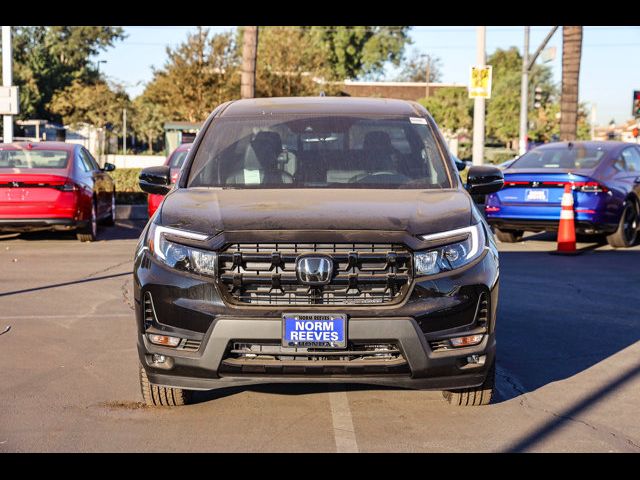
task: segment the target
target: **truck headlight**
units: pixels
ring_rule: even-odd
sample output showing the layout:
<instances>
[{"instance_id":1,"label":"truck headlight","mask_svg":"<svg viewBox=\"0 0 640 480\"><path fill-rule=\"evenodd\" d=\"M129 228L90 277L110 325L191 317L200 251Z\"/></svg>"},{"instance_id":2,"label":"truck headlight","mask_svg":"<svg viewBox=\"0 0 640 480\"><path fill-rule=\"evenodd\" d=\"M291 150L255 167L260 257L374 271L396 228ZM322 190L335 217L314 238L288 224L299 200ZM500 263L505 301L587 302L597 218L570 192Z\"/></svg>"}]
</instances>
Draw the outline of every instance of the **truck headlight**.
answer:
<instances>
[{"instance_id":1,"label":"truck headlight","mask_svg":"<svg viewBox=\"0 0 640 480\"><path fill-rule=\"evenodd\" d=\"M453 239L452 243L422 252L416 252L414 256L415 274L419 276L422 275L432 275L457 269L469 263L480 256L486 243L483 226L479 223L472 226L454 230L421 236L422 240L445 240L449 238Z\"/></svg>"},{"instance_id":2,"label":"truck headlight","mask_svg":"<svg viewBox=\"0 0 640 480\"><path fill-rule=\"evenodd\" d=\"M209 236L202 234L151 224L147 236L147 248L156 258L172 268L209 276L216 276L216 270L217 256L215 252L200 249L184 245L167 239L168 235L178 240L181 238L188 240L196 240L203 241Z\"/></svg>"}]
</instances>

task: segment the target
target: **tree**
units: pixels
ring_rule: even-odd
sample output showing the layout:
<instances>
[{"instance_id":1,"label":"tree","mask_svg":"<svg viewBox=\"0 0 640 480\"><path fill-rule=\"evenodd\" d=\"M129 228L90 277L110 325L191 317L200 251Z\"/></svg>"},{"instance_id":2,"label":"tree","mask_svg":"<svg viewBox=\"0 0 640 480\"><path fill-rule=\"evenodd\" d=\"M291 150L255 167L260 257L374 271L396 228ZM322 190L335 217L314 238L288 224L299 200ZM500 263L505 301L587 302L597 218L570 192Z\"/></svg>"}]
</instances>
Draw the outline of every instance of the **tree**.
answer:
<instances>
[{"instance_id":1,"label":"tree","mask_svg":"<svg viewBox=\"0 0 640 480\"><path fill-rule=\"evenodd\" d=\"M150 100L144 95L140 95L133 100L133 113L131 121L131 125L133 130L137 136L145 138L148 146L148 153L153 154L153 143L164 131L163 127L165 118L161 111L161 106Z\"/></svg>"},{"instance_id":2,"label":"tree","mask_svg":"<svg viewBox=\"0 0 640 480\"><path fill-rule=\"evenodd\" d=\"M260 27L256 76L256 96L261 97L292 96L317 95L322 90L330 89L330 85L323 85L315 80L330 76L329 64L321 49L317 48L314 38L305 27L285 27L270 26Z\"/></svg>"},{"instance_id":3,"label":"tree","mask_svg":"<svg viewBox=\"0 0 640 480\"><path fill-rule=\"evenodd\" d=\"M406 26L314 26L308 28L314 40L314 44L320 47L326 60L331 80L342 80L363 77L374 78L382 74L386 63L390 62L396 66L400 64L404 51L405 45L410 41L408 35L410 27Z\"/></svg>"},{"instance_id":4,"label":"tree","mask_svg":"<svg viewBox=\"0 0 640 480\"><path fill-rule=\"evenodd\" d=\"M487 64L493 66L492 96L487 102L486 131L488 137L509 144L516 143L519 133L520 95L521 84L522 58L516 46L506 50L498 49L488 58ZM533 92L536 86L549 93L550 102L554 100L557 89L552 81L552 73L549 67L535 64L529 76L529 91ZM530 121L534 121L540 112L530 107L528 115ZM544 117L548 121L556 121L556 119Z\"/></svg>"},{"instance_id":5,"label":"tree","mask_svg":"<svg viewBox=\"0 0 640 480\"><path fill-rule=\"evenodd\" d=\"M451 87L444 87L435 91L434 95L427 98L420 99L419 102L430 112L434 119L442 129L454 133L463 130L471 131L472 126L473 108L473 101L469 99L467 90L463 88Z\"/></svg>"},{"instance_id":6,"label":"tree","mask_svg":"<svg viewBox=\"0 0 640 480\"><path fill-rule=\"evenodd\" d=\"M239 96L240 81L239 66L240 59L234 38L230 33L209 35L208 29L199 28L196 33L188 35L187 40L174 49L167 48L168 58L163 67L153 72L153 80L146 86L144 94L147 100L160 106L160 113L168 120L178 120L194 122L203 122L213 109L219 104Z\"/></svg>"},{"instance_id":7,"label":"tree","mask_svg":"<svg viewBox=\"0 0 640 480\"><path fill-rule=\"evenodd\" d=\"M433 55L421 53L415 49L412 54L403 65L403 68L396 80L410 82L437 82L441 81L441 59ZM429 78L426 80L427 70L429 73Z\"/></svg>"},{"instance_id":8,"label":"tree","mask_svg":"<svg viewBox=\"0 0 640 480\"><path fill-rule=\"evenodd\" d=\"M571 141L576 139L578 119L578 99L582 41L582 26L563 26L563 33L562 77L562 91L560 104L560 139L563 141Z\"/></svg>"},{"instance_id":9,"label":"tree","mask_svg":"<svg viewBox=\"0 0 640 480\"><path fill-rule=\"evenodd\" d=\"M87 123L97 127L118 129L122 128L122 117L123 109L129 107L129 99L123 88L117 85L110 85L101 80L91 84L86 84L79 80L75 80L71 85L55 93L47 108L55 115L59 116L65 124L76 125L83 123Z\"/></svg>"},{"instance_id":10,"label":"tree","mask_svg":"<svg viewBox=\"0 0 640 480\"><path fill-rule=\"evenodd\" d=\"M47 108L55 94L77 81L88 83L95 82L98 78L98 71L91 62L91 57L113 45L115 41L124 38L123 30L119 27L85 26L30 26L26 27L16 27L13 35L14 81L20 88L21 118L39 118L54 121L61 121L60 116Z\"/></svg>"}]
</instances>

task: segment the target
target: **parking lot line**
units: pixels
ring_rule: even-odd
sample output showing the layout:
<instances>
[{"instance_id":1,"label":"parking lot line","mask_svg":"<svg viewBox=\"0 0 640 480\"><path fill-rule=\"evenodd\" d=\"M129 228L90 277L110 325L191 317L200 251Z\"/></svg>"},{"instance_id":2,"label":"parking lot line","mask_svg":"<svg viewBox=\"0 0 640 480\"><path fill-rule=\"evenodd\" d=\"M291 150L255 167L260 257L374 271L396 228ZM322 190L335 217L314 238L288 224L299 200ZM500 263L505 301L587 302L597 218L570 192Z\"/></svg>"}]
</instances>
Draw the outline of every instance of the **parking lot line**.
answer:
<instances>
[{"instance_id":1,"label":"parking lot line","mask_svg":"<svg viewBox=\"0 0 640 480\"><path fill-rule=\"evenodd\" d=\"M330 391L329 395L336 449L337 453L356 453L359 451L354 429L351 413L348 400L347 393L343 391Z\"/></svg>"}]
</instances>

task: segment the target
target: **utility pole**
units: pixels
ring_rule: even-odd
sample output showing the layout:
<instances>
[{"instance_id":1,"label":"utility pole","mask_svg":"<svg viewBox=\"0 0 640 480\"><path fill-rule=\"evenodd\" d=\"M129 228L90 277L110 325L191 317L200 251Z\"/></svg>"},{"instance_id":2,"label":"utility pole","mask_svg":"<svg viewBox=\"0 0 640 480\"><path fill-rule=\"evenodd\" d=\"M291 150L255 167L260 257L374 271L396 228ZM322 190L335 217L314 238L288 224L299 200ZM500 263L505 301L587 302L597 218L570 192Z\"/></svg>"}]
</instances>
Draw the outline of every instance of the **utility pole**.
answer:
<instances>
[{"instance_id":1,"label":"utility pole","mask_svg":"<svg viewBox=\"0 0 640 480\"><path fill-rule=\"evenodd\" d=\"M127 111L125 107L123 110L123 155L126 155L127 151Z\"/></svg>"},{"instance_id":2,"label":"utility pole","mask_svg":"<svg viewBox=\"0 0 640 480\"><path fill-rule=\"evenodd\" d=\"M255 98L255 85L257 53L258 37L258 26L244 26L243 43L243 58L241 78L241 98Z\"/></svg>"},{"instance_id":3,"label":"utility pole","mask_svg":"<svg viewBox=\"0 0 640 480\"><path fill-rule=\"evenodd\" d=\"M426 80L425 95L428 98L430 95L429 86L429 82L431 67L431 61L429 57L427 57L426 72L425 71L426 76Z\"/></svg>"},{"instance_id":4,"label":"utility pole","mask_svg":"<svg viewBox=\"0 0 640 480\"><path fill-rule=\"evenodd\" d=\"M2 60L3 82L3 87L12 87L12 51L11 30L11 26L2 26ZM13 142L13 115L3 115L3 143L9 143Z\"/></svg>"},{"instance_id":5,"label":"utility pole","mask_svg":"<svg viewBox=\"0 0 640 480\"><path fill-rule=\"evenodd\" d=\"M528 129L528 98L529 50L530 26L524 26L524 43L522 68L520 117L519 132L519 155L526 153Z\"/></svg>"},{"instance_id":6,"label":"utility pole","mask_svg":"<svg viewBox=\"0 0 640 480\"><path fill-rule=\"evenodd\" d=\"M473 165L483 165L485 132L485 98L475 97L474 102L473 135L473 140L472 161ZM486 59L486 26L477 26L477 41L476 66L480 67L485 65Z\"/></svg>"},{"instance_id":7,"label":"utility pole","mask_svg":"<svg viewBox=\"0 0 640 480\"><path fill-rule=\"evenodd\" d=\"M528 126L528 80L529 74L536 60L559 26L554 26L534 53L533 55L529 56L530 26L524 26L525 30L523 56L522 78L521 85L521 106L520 117L519 140L519 155L526 153Z\"/></svg>"}]
</instances>

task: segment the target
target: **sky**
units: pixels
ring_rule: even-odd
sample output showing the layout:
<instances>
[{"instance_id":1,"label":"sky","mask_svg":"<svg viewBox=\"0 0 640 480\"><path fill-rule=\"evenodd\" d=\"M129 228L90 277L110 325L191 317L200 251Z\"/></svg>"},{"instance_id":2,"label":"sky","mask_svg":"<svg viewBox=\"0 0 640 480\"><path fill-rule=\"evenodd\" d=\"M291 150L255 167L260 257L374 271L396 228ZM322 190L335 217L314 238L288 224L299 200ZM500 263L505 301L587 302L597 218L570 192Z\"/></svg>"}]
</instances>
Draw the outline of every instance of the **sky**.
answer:
<instances>
[{"instance_id":1,"label":"sky","mask_svg":"<svg viewBox=\"0 0 640 480\"><path fill-rule=\"evenodd\" d=\"M640 27L584 26L579 100L595 107L595 123L601 125L609 123L612 119L619 123L630 119L633 89L640 90ZM124 26L127 39L117 42L115 46L95 57L96 61L107 61L100 64L100 70L113 80L124 84L130 96L135 97L143 91L145 83L152 79L152 67L160 68L166 60L166 46L175 47L186 39L188 33L195 31L196 26ZM406 52L411 53L413 49L439 57L441 61L442 82L468 85L469 67L475 63L476 49L476 26L415 26L409 31L413 44L408 46ZM515 45L522 52L524 40L524 28L520 26L487 26L486 51L488 56L497 48L505 49ZM555 82L560 83L561 78L562 32L560 27L550 41L548 47L556 46L556 59L547 63L552 69ZM534 52L552 27L549 26L532 26L530 40L530 53ZM234 30L233 26L209 26L213 34ZM398 69L388 66L386 76L391 80L396 74Z\"/></svg>"}]
</instances>

